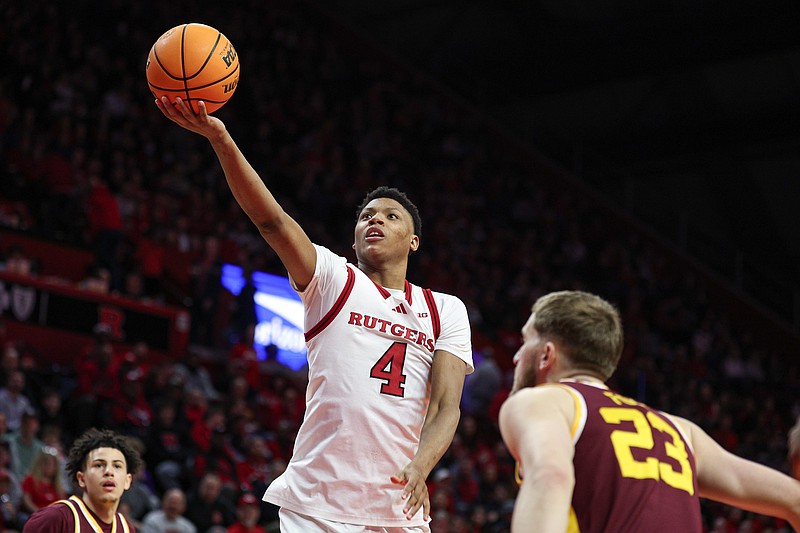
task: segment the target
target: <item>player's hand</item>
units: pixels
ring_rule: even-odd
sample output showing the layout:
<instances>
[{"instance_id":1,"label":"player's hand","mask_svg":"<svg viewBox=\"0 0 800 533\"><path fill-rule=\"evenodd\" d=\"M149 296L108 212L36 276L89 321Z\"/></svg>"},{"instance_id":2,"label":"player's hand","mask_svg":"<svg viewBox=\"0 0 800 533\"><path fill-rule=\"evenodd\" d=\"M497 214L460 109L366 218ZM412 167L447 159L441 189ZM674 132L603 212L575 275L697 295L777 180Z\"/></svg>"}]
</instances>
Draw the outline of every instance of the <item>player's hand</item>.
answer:
<instances>
[{"instance_id":1,"label":"player's hand","mask_svg":"<svg viewBox=\"0 0 800 533\"><path fill-rule=\"evenodd\" d=\"M165 96L155 100L157 106L162 113L168 118L177 124L186 129L204 136L210 139L225 133L225 127L221 120L208 114L205 104L202 100L198 102L199 113L195 113L180 97L176 97L172 104Z\"/></svg>"},{"instance_id":2,"label":"player's hand","mask_svg":"<svg viewBox=\"0 0 800 533\"><path fill-rule=\"evenodd\" d=\"M420 472L410 464L392 476L391 477L391 483L404 486L401 498L405 503L403 510L407 519L411 520L421 507L423 508L423 515L425 522L429 521L430 511L430 500L425 478Z\"/></svg>"}]
</instances>

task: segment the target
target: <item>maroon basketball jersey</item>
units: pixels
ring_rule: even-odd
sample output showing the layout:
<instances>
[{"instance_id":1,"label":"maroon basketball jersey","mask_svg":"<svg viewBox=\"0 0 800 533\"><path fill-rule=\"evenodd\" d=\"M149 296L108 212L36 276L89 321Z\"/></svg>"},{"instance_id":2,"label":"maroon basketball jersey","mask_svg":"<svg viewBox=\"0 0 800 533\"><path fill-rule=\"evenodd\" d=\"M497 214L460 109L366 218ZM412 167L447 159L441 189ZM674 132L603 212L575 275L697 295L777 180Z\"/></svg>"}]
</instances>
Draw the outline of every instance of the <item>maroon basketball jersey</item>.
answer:
<instances>
[{"instance_id":1,"label":"maroon basketball jersey","mask_svg":"<svg viewBox=\"0 0 800 533\"><path fill-rule=\"evenodd\" d=\"M573 425L575 482L572 504L574 515L571 521L571 529L583 533L700 533L702 528L694 454L684 436L673 421L663 413L602 387L577 382L562 382L575 395L576 419Z\"/></svg>"},{"instance_id":2,"label":"maroon basketball jersey","mask_svg":"<svg viewBox=\"0 0 800 533\"><path fill-rule=\"evenodd\" d=\"M136 533L134 526L128 522L120 513L116 513L113 524L106 524L95 513L91 511L79 497L72 496L67 500L61 500L39 510L32 514L24 525L23 533Z\"/></svg>"}]
</instances>

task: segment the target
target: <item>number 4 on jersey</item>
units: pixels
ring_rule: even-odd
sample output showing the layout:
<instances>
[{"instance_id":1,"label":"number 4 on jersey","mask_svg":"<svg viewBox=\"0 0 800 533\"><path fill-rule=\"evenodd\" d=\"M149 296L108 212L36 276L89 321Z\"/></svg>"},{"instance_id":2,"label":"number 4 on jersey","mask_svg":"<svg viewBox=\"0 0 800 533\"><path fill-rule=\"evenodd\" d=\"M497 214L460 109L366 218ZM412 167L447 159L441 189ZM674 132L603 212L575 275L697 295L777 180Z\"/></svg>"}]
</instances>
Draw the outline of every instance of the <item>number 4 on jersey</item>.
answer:
<instances>
[{"instance_id":1,"label":"number 4 on jersey","mask_svg":"<svg viewBox=\"0 0 800 533\"><path fill-rule=\"evenodd\" d=\"M406 380L406 376L403 372L406 355L407 344L403 343L395 342L388 349L371 368L370 377L386 381L381 386L380 393L399 397L404 397L404 384Z\"/></svg>"}]
</instances>

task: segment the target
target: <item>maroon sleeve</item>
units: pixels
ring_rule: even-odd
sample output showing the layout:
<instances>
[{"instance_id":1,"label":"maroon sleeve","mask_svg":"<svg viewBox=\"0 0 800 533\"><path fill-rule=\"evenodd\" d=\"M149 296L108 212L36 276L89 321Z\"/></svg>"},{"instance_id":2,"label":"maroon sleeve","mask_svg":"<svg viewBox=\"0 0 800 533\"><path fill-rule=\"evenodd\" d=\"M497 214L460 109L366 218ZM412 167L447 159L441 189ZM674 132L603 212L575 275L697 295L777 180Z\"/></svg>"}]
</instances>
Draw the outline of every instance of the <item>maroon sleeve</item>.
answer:
<instances>
[{"instance_id":1,"label":"maroon sleeve","mask_svg":"<svg viewBox=\"0 0 800 533\"><path fill-rule=\"evenodd\" d=\"M38 510L31 515L23 526L23 533L74 533L75 529L75 519L72 512L66 504L60 503L56 503Z\"/></svg>"}]
</instances>

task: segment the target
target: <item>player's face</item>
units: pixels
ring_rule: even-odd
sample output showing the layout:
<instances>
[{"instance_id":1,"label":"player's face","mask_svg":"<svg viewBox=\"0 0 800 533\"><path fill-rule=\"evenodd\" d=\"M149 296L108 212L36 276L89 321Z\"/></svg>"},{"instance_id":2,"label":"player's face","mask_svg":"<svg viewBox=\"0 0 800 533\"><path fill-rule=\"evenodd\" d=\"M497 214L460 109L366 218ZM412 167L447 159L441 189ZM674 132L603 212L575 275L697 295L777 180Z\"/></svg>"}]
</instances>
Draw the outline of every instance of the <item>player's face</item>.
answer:
<instances>
[{"instance_id":1,"label":"player's face","mask_svg":"<svg viewBox=\"0 0 800 533\"><path fill-rule=\"evenodd\" d=\"M545 347L545 342L539 335L534 326L535 314L531 314L528 320L522 329L522 344L519 348L514 356L513 361L515 366L512 393L526 387L531 387L537 385L539 376L538 368L542 353Z\"/></svg>"},{"instance_id":2,"label":"player's face","mask_svg":"<svg viewBox=\"0 0 800 533\"><path fill-rule=\"evenodd\" d=\"M130 487L132 476L128 472L125 458L121 451L114 448L107 448L103 447L91 451L88 455L83 471L79 471L76 476L80 487L84 490L90 501L97 506L118 502L123 492Z\"/></svg>"},{"instance_id":3,"label":"player's face","mask_svg":"<svg viewBox=\"0 0 800 533\"><path fill-rule=\"evenodd\" d=\"M419 241L413 230L413 220L410 214L397 201L387 198L376 198L367 204L360 214L354 231L356 256L360 259L376 254L383 258L395 256L406 258L410 252L417 249Z\"/></svg>"}]
</instances>

